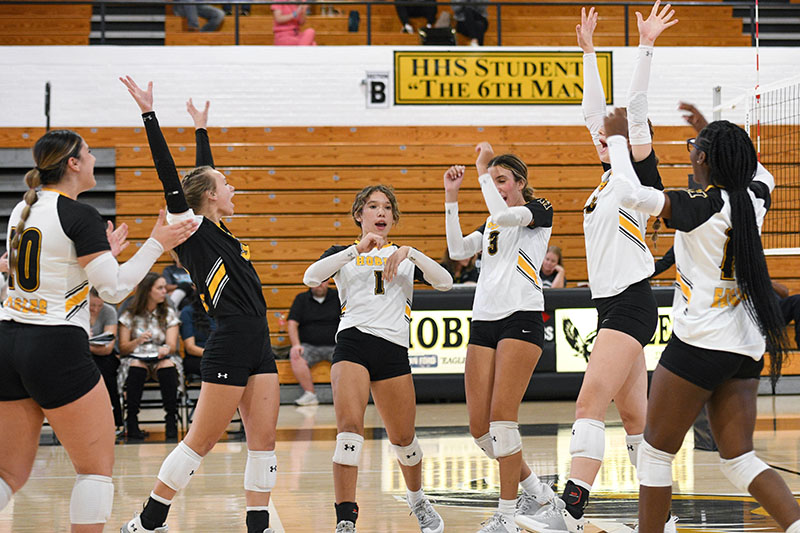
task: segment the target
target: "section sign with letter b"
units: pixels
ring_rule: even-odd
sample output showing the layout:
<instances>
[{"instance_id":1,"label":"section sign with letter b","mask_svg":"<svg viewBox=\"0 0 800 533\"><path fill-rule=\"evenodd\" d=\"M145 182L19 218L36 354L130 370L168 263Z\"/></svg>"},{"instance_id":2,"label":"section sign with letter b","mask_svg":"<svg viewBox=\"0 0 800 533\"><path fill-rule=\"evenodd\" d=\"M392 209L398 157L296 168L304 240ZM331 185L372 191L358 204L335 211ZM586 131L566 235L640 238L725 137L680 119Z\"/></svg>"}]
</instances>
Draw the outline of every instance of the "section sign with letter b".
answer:
<instances>
[{"instance_id":1,"label":"section sign with letter b","mask_svg":"<svg viewBox=\"0 0 800 533\"><path fill-rule=\"evenodd\" d=\"M389 72L367 72L364 82L366 89L366 108L389 108L392 97L391 92L392 87L390 83L390 77Z\"/></svg>"}]
</instances>

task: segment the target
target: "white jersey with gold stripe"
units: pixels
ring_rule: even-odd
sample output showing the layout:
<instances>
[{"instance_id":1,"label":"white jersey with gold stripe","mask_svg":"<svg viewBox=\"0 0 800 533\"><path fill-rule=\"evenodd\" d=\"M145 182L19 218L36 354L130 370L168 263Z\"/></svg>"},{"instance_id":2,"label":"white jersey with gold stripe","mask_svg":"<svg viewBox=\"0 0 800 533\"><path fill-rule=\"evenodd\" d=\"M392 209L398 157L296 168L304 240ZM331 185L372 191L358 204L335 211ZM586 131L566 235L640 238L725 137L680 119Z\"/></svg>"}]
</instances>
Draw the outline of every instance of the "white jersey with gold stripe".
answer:
<instances>
[{"instance_id":1,"label":"white jersey with gold stripe","mask_svg":"<svg viewBox=\"0 0 800 533\"><path fill-rule=\"evenodd\" d=\"M493 321L502 319L518 311L544 311L544 300L540 272L552 230L552 209L546 199L536 199L527 205L534 212L533 227L523 226L499 226L489 217L484 225L478 229L482 234L482 244L481 267L473 305L473 320Z\"/></svg>"},{"instance_id":2,"label":"white jersey with gold stripe","mask_svg":"<svg viewBox=\"0 0 800 533\"><path fill-rule=\"evenodd\" d=\"M40 325L76 325L90 332L90 322L88 301L89 289L88 277L76 258L111 249L105 234L105 225L99 214L94 208L71 199L54 191L45 190L38 193L38 199L33 205L25 224L21 239L17 269L10 273L8 295L0 312L0 319ZM25 204L21 202L13 209L9 222L8 242L10 243Z\"/></svg>"},{"instance_id":3,"label":"white jersey with gold stripe","mask_svg":"<svg viewBox=\"0 0 800 533\"><path fill-rule=\"evenodd\" d=\"M733 257L728 253L731 241L731 210L728 192L712 186L704 190L667 191L671 204L672 218L665 221L668 226L676 229L674 246L677 274L673 310L673 331L681 341L696 347L742 354L759 361L765 351L765 342L756 324L749 316L741 302L741 295L736 283ZM769 206L774 182L773 177L759 164L759 171L748 190L755 212L756 221L760 229Z\"/></svg>"},{"instance_id":4,"label":"white jersey with gold stripe","mask_svg":"<svg viewBox=\"0 0 800 533\"><path fill-rule=\"evenodd\" d=\"M339 295L342 311L337 333L345 329L355 327L361 331L384 339L407 348L409 344L409 330L415 278L423 281L422 273L412 262L407 260L400 263L395 277L390 283L383 279L384 262L398 249L397 245L389 244L380 249L375 249L359 255L344 266L333 276ZM326 257L347 248L343 246L334 246L327 250L322 257Z\"/></svg>"}]
</instances>

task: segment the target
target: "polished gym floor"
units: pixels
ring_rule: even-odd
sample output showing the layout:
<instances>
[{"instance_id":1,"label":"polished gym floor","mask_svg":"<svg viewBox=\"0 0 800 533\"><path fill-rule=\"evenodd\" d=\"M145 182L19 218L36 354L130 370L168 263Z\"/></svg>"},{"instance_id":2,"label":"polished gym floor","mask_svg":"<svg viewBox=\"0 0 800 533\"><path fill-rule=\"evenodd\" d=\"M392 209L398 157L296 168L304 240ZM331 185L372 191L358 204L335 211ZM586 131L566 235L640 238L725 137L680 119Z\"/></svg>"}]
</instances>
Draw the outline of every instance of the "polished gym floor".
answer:
<instances>
[{"instance_id":1,"label":"polished gym floor","mask_svg":"<svg viewBox=\"0 0 800 533\"><path fill-rule=\"evenodd\" d=\"M497 464L483 456L468 434L465 404L418 405L417 415L418 435L424 451L424 488L446 522L446 532L475 533L494 510L499 484ZM333 532L335 523L331 460L336 431L333 409L329 404L313 407L281 407L277 449L279 476L271 502L271 524L276 532ZM674 462L674 512L680 519L680 531L779 531L776 525L752 498L739 492L719 473L717 453L694 450L691 432ZM243 532L245 508L242 480L247 446L234 433L207 456L188 488L174 499L168 522L171 532ZM358 502L360 507L359 533L408 533L420 531L404 500L405 486L375 409L370 405L366 418L366 437L359 474ZM62 446L42 445L39 450L30 481L0 514L0 532L69 532L69 498L75 475ZM624 445L624 433L613 405L607 416L606 460L595 485L586 515L593 524L586 529L614 531L616 523L635 524L637 482ZM543 478L562 487L568 473L570 432L574 406L572 402L529 402L522 405L520 418L525 460ZM119 444L116 449L114 510L105 531L114 532L141 507L150 491L161 461L176 444L164 442L159 425L150 425L151 438L140 444ZM795 396L759 397L759 415L754 444L760 457L779 470L793 492L800 493L800 401ZM45 428L42 444L49 441Z\"/></svg>"}]
</instances>

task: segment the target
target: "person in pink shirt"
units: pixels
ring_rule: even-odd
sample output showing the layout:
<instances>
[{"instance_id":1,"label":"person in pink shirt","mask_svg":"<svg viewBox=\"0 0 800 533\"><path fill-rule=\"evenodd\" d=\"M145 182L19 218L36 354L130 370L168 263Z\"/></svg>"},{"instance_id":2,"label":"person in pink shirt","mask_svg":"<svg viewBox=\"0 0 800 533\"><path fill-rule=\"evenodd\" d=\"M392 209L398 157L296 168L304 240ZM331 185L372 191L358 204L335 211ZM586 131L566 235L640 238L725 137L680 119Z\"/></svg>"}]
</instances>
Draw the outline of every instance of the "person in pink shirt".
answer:
<instances>
[{"instance_id":1,"label":"person in pink shirt","mask_svg":"<svg viewBox=\"0 0 800 533\"><path fill-rule=\"evenodd\" d=\"M274 34L274 44L284 46L301 45L299 46L316 45L315 38L315 30L310 28L301 31L300 26L304 23L307 10L306 6L299 6L295 4L275 4L271 6L275 19L273 28Z\"/></svg>"}]
</instances>

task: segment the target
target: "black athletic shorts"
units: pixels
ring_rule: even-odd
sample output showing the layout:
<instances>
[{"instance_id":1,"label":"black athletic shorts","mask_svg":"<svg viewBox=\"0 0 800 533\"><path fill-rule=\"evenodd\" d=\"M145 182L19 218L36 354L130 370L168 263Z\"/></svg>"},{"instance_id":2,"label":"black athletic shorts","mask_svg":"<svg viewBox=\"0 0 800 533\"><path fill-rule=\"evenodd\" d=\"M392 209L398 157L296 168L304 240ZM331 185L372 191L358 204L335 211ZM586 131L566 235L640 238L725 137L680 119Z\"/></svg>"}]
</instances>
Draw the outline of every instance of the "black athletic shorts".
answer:
<instances>
[{"instance_id":1,"label":"black athletic shorts","mask_svg":"<svg viewBox=\"0 0 800 533\"><path fill-rule=\"evenodd\" d=\"M64 406L82 397L94 388L101 378L101 374L91 355L86 331L76 326L50 326L26 324L4 319L0 324L0 401L11 401L31 398L43 409L52 409Z\"/></svg>"},{"instance_id":2,"label":"black athletic shorts","mask_svg":"<svg viewBox=\"0 0 800 533\"><path fill-rule=\"evenodd\" d=\"M493 321L472 321L469 344L496 349L501 339L517 339L531 343L542 348L544 340L544 325L541 311L518 311L505 318Z\"/></svg>"},{"instance_id":3,"label":"black athletic shorts","mask_svg":"<svg viewBox=\"0 0 800 533\"><path fill-rule=\"evenodd\" d=\"M601 329L610 329L622 332L634 338L644 347L649 343L655 332L658 321L658 306L652 293L648 278L631 285L621 293L611 297L594 299L598 315L597 332Z\"/></svg>"},{"instance_id":4,"label":"black athletic shorts","mask_svg":"<svg viewBox=\"0 0 800 533\"><path fill-rule=\"evenodd\" d=\"M408 349L385 339L363 332L354 327L339 331L336 337L336 343L333 355L332 364L342 361L349 361L363 366L369 371L370 381L378 381L409 374L411 370L408 355Z\"/></svg>"},{"instance_id":5,"label":"black athletic shorts","mask_svg":"<svg viewBox=\"0 0 800 533\"><path fill-rule=\"evenodd\" d=\"M764 365L763 357L757 361L748 356L729 352L695 347L682 341L673 333L661 356L659 364L671 372L697 386L707 390L712 391L730 379L742 379L759 378Z\"/></svg>"},{"instance_id":6,"label":"black athletic shorts","mask_svg":"<svg viewBox=\"0 0 800 533\"><path fill-rule=\"evenodd\" d=\"M266 317L240 316L217 317L217 329L211 333L204 348L204 352L200 362L202 382L239 386L246 386L248 379L251 375L266 373L277 373L275 358L271 348L269 331Z\"/></svg>"}]
</instances>

